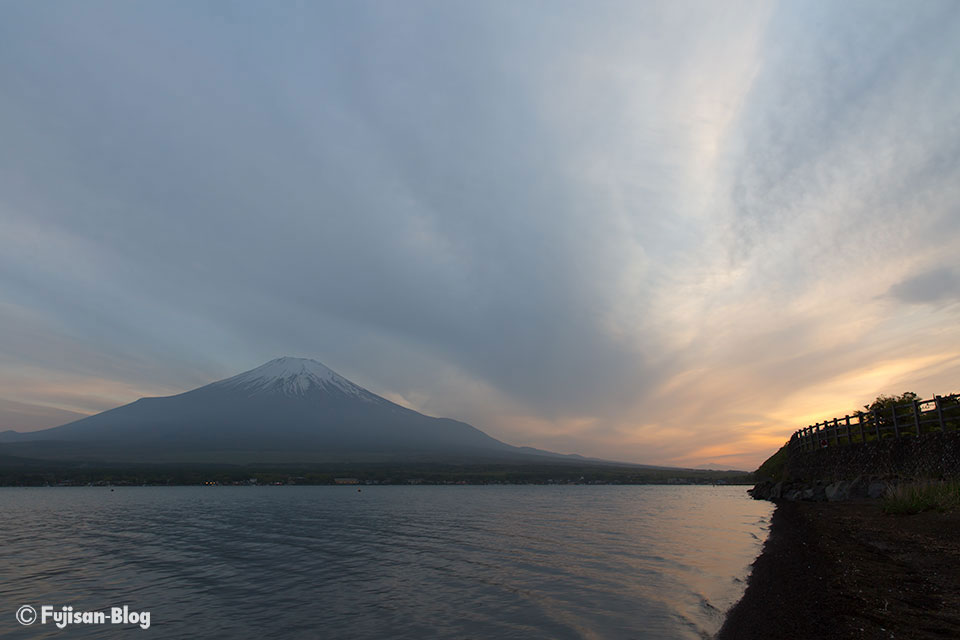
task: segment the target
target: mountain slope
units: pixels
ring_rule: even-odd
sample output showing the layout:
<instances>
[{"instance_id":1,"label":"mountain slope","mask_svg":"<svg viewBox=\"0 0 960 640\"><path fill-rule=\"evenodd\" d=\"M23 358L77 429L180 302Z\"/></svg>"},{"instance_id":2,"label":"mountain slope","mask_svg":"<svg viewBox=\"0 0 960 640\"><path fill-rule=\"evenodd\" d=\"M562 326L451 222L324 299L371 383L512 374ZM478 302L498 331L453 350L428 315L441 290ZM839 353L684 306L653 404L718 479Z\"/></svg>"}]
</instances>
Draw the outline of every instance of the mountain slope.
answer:
<instances>
[{"instance_id":1,"label":"mountain slope","mask_svg":"<svg viewBox=\"0 0 960 640\"><path fill-rule=\"evenodd\" d=\"M43 451L69 451L75 456L146 461L169 461L187 456L192 460L227 461L237 452L283 454L279 457L293 461L332 459L436 460L562 459L567 456L508 445L465 423L449 419L429 417L386 400L352 382L312 359L280 358L238 375L175 396L147 398L48 430L5 436L9 453Z\"/></svg>"}]
</instances>

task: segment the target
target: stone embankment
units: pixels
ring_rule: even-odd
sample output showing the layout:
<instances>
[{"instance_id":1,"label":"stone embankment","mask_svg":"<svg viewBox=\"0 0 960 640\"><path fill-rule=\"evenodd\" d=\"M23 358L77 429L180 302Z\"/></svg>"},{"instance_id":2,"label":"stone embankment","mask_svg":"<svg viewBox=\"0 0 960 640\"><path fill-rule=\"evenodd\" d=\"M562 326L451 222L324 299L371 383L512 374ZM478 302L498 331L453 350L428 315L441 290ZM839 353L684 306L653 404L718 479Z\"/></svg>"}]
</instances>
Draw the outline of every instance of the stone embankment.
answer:
<instances>
[{"instance_id":1,"label":"stone embankment","mask_svg":"<svg viewBox=\"0 0 960 640\"><path fill-rule=\"evenodd\" d=\"M949 431L864 443L849 443L838 442L814 451L805 451L786 445L778 455L783 454L783 463L775 477L758 478L758 483L749 493L756 499L819 502L874 499L883 497L891 487L906 482L911 482L960 478L960 431Z\"/></svg>"},{"instance_id":2,"label":"stone embankment","mask_svg":"<svg viewBox=\"0 0 960 640\"><path fill-rule=\"evenodd\" d=\"M788 450L784 476L790 478L838 480L851 480L858 476L880 476L918 479L923 478L960 478L960 431L942 431L879 441L849 444L842 442L813 451Z\"/></svg>"}]
</instances>

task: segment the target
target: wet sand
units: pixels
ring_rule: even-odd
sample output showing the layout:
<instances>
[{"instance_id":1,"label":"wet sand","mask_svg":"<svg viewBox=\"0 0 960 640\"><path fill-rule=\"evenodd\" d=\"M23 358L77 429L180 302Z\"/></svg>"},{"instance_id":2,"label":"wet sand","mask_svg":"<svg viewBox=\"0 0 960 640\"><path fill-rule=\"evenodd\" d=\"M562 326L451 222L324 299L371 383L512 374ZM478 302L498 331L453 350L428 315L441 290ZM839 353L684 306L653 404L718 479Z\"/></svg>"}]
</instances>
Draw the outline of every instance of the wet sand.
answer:
<instances>
[{"instance_id":1,"label":"wet sand","mask_svg":"<svg viewBox=\"0 0 960 640\"><path fill-rule=\"evenodd\" d=\"M803 503L781 502L773 515L770 536L755 564L743 599L732 608L716 640L860 639L865 638L930 639L960 639L960 513L926 513L908 516L883 515L878 503Z\"/></svg>"}]
</instances>

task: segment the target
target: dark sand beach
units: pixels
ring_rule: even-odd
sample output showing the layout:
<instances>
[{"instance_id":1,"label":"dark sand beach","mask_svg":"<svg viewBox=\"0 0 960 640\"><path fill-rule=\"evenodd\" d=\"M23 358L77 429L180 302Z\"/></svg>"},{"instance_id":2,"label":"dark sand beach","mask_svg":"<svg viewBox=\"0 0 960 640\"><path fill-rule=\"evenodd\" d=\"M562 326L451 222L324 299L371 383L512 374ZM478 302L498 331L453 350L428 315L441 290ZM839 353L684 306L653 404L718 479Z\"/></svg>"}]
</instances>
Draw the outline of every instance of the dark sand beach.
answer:
<instances>
[{"instance_id":1,"label":"dark sand beach","mask_svg":"<svg viewBox=\"0 0 960 640\"><path fill-rule=\"evenodd\" d=\"M924 639L960 639L960 513L930 512L906 516L884 515L878 503L803 503L781 502L773 517L769 539L755 563L744 597L731 611L717 638L721 640L762 640L875 638Z\"/></svg>"}]
</instances>

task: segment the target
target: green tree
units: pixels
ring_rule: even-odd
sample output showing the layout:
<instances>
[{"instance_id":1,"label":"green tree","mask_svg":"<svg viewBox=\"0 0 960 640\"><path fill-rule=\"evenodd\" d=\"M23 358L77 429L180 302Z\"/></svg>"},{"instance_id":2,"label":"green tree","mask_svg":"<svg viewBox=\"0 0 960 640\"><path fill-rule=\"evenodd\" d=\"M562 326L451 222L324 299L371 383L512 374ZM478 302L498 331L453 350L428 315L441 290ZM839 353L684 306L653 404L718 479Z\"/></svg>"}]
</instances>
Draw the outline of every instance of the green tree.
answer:
<instances>
[{"instance_id":1,"label":"green tree","mask_svg":"<svg viewBox=\"0 0 960 640\"><path fill-rule=\"evenodd\" d=\"M875 415L878 419L879 428L887 431L883 437L894 434L888 430L894 429L893 425L899 423L900 433L904 433L904 429L919 435L919 425L915 424L914 415L912 404L920 399L916 393L909 391L899 395L880 395L870 405L864 405L865 412L857 412L861 415L868 413ZM896 420L893 419L896 412Z\"/></svg>"},{"instance_id":2,"label":"green tree","mask_svg":"<svg viewBox=\"0 0 960 640\"><path fill-rule=\"evenodd\" d=\"M916 393L908 391L900 395L879 395L874 402L868 405L864 405L864 409L869 412L877 410L883 415L890 413L891 409L896 406L907 404L911 404L920 399Z\"/></svg>"}]
</instances>

